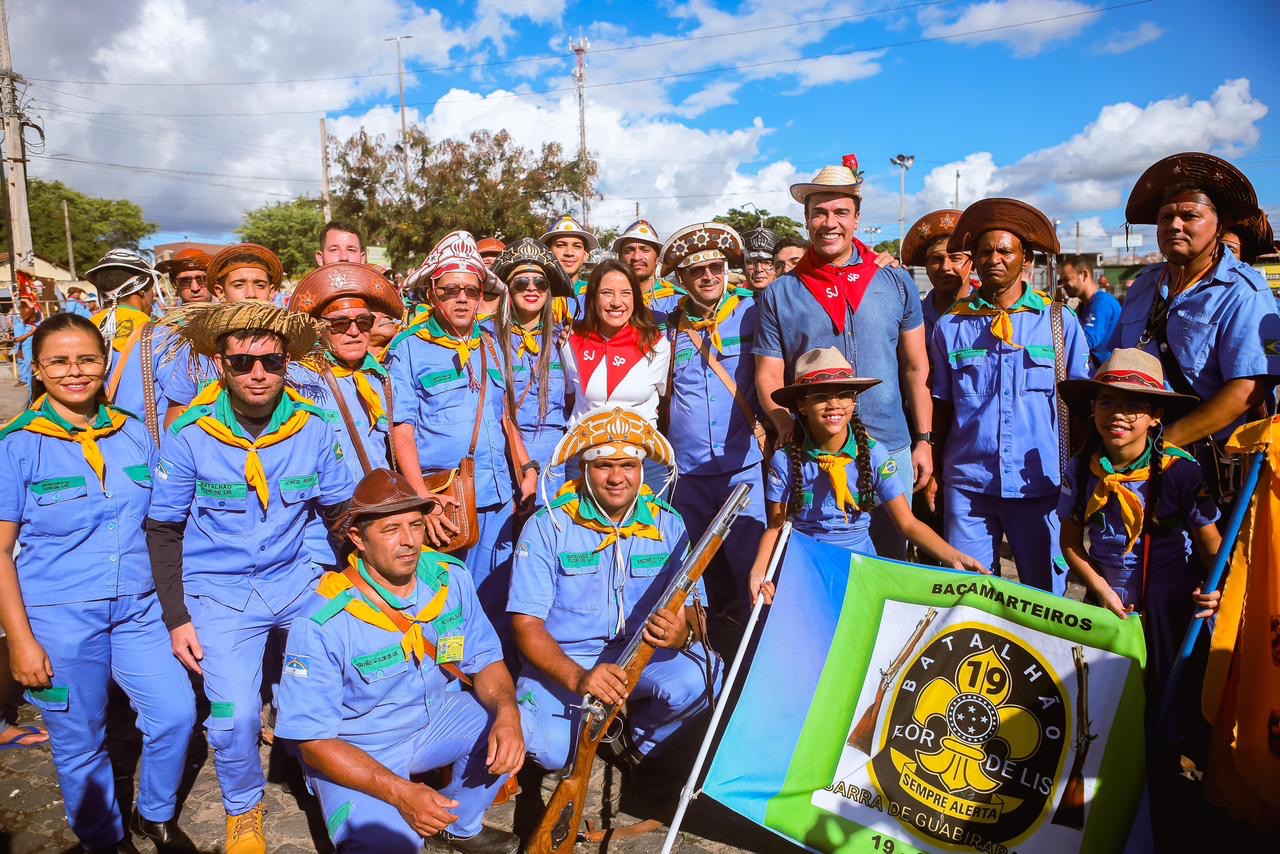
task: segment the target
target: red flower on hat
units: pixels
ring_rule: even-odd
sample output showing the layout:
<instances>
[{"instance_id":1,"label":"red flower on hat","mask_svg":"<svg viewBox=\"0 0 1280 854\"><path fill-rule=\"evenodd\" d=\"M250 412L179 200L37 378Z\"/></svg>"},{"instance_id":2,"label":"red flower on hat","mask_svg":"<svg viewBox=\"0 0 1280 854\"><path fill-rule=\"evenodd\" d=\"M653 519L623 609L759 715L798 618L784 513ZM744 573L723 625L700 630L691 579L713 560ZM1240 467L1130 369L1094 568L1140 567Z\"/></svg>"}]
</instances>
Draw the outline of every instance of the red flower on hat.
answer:
<instances>
[{"instance_id":1,"label":"red flower on hat","mask_svg":"<svg viewBox=\"0 0 1280 854\"><path fill-rule=\"evenodd\" d=\"M842 165L848 168L856 173L858 170L858 160L855 154L845 154L842 159Z\"/></svg>"}]
</instances>

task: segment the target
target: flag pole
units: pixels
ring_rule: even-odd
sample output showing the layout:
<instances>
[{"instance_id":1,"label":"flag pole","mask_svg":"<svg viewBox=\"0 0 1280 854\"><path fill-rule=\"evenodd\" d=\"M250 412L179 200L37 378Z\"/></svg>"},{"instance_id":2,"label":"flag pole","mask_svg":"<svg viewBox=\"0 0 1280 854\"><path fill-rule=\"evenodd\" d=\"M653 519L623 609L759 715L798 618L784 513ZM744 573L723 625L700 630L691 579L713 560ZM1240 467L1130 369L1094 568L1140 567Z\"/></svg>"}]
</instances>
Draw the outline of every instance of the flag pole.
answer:
<instances>
[{"instance_id":1,"label":"flag pole","mask_svg":"<svg viewBox=\"0 0 1280 854\"><path fill-rule=\"evenodd\" d=\"M1226 531L1211 571L1205 581L1202 590L1206 592L1217 590L1220 586L1235 548L1245 515L1256 491L1265 458L1265 453L1255 453L1250 463L1242 488L1233 504ZM1192 653L1205 620L1192 616L1176 659L1171 669L1162 695L1153 733L1159 733L1174 701L1177 689L1186 664Z\"/></svg>"},{"instance_id":2,"label":"flag pole","mask_svg":"<svg viewBox=\"0 0 1280 854\"><path fill-rule=\"evenodd\" d=\"M727 699L736 680L754 630L764 605L763 596L757 598L745 627L742 638L724 683L689 777L680 794L678 805L662 847L661 854L670 854L689 804L696 795L695 785L705 762L725 709ZM781 529L773 550L764 578L764 582L772 582L792 530L792 522L786 521Z\"/></svg>"}]
</instances>

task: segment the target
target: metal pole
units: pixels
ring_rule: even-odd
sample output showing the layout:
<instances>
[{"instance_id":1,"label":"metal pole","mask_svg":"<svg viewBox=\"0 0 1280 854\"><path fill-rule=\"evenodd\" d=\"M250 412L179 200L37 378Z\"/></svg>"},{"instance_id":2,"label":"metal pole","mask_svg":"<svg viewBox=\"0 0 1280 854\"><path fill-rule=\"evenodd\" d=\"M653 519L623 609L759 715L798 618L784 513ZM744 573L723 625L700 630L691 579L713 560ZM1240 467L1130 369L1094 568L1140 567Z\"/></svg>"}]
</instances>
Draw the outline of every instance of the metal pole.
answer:
<instances>
[{"instance_id":1,"label":"metal pole","mask_svg":"<svg viewBox=\"0 0 1280 854\"><path fill-rule=\"evenodd\" d=\"M960 171L956 169L955 176L955 191L953 207L959 209L960 176Z\"/></svg>"},{"instance_id":2,"label":"metal pole","mask_svg":"<svg viewBox=\"0 0 1280 854\"><path fill-rule=\"evenodd\" d=\"M77 277L75 262L73 241L70 221L69 216L69 206L68 201L64 198L62 202L64 214L64 224L67 247L68 259L68 267L71 279L76 281Z\"/></svg>"},{"instance_id":3,"label":"metal pole","mask_svg":"<svg viewBox=\"0 0 1280 854\"><path fill-rule=\"evenodd\" d=\"M4 0L0 0L0 86L0 113L3 113L6 168L5 172L10 206L10 226L12 230L13 256L11 260L11 271L14 281L18 269L34 273L34 253L28 206L25 153L23 149L21 116L17 98L16 83L23 79L13 72L7 24L7 12Z\"/></svg>"},{"instance_id":4,"label":"metal pole","mask_svg":"<svg viewBox=\"0 0 1280 854\"><path fill-rule=\"evenodd\" d=\"M401 41L413 37L400 35L392 38L387 38L383 41L390 41L394 40L396 44L399 84L400 114L402 130L401 138L402 158L405 191L407 192L409 177L409 150L407 136L407 124L405 106L404 73L402 58Z\"/></svg>"},{"instance_id":5,"label":"metal pole","mask_svg":"<svg viewBox=\"0 0 1280 854\"><path fill-rule=\"evenodd\" d=\"M580 35L578 41L569 45L578 58L574 75L577 86L580 146L579 151L579 160L583 168L583 184L581 193L582 221L583 228L589 228L590 192L590 184L587 169L587 153L585 107L585 56L589 48L589 41Z\"/></svg>"},{"instance_id":6,"label":"metal pole","mask_svg":"<svg viewBox=\"0 0 1280 854\"><path fill-rule=\"evenodd\" d=\"M1075 221L1075 254L1080 255L1080 221Z\"/></svg>"},{"instance_id":7,"label":"metal pole","mask_svg":"<svg viewBox=\"0 0 1280 854\"><path fill-rule=\"evenodd\" d=\"M320 121L321 149L322 159L322 191L323 213L326 222L332 221L332 213L330 191L329 158L327 140L326 117L321 116Z\"/></svg>"},{"instance_id":8,"label":"metal pole","mask_svg":"<svg viewBox=\"0 0 1280 854\"><path fill-rule=\"evenodd\" d=\"M900 169L900 212L899 221L900 225L899 256L901 253L901 247L905 237L905 182L906 168L905 166Z\"/></svg>"}]
</instances>

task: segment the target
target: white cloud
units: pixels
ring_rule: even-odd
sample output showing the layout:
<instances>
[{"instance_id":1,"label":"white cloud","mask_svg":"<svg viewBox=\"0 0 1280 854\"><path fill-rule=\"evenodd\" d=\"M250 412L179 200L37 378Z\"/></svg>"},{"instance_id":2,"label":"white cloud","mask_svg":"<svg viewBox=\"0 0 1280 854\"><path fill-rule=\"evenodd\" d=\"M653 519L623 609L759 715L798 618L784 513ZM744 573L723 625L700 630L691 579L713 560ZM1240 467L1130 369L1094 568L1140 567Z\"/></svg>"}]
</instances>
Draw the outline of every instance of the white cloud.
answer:
<instances>
[{"instance_id":1,"label":"white cloud","mask_svg":"<svg viewBox=\"0 0 1280 854\"><path fill-rule=\"evenodd\" d=\"M1096 47L1096 52L1112 54L1122 54L1155 41L1162 37L1165 31L1157 25L1149 21L1143 23L1136 29L1131 31L1114 33Z\"/></svg>"},{"instance_id":2,"label":"white cloud","mask_svg":"<svg viewBox=\"0 0 1280 854\"><path fill-rule=\"evenodd\" d=\"M736 93L741 87L740 83L728 81L718 81L690 95L679 105L671 111L676 115L685 118L694 118L714 108L734 103Z\"/></svg>"},{"instance_id":3,"label":"white cloud","mask_svg":"<svg viewBox=\"0 0 1280 854\"><path fill-rule=\"evenodd\" d=\"M935 7L925 8L918 16L924 35L928 37L951 37L963 44L1005 43L1015 56L1025 58L1037 55L1053 42L1069 40L1095 21L1101 14L1092 6L1077 0L990 0L967 6L956 15Z\"/></svg>"}]
</instances>

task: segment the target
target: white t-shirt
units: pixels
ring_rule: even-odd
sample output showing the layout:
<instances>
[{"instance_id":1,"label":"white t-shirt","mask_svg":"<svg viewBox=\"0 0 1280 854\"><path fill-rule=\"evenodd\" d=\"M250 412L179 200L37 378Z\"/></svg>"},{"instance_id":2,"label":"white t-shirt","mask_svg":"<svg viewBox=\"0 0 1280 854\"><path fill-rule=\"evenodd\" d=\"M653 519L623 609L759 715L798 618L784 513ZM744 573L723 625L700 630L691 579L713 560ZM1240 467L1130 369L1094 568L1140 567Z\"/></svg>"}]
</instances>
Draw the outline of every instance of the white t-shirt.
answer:
<instances>
[{"instance_id":1,"label":"white t-shirt","mask_svg":"<svg viewBox=\"0 0 1280 854\"><path fill-rule=\"evenodd\" d=\"M656 426L659 400L665 392L669 374L671 353L669 339L664 335L659 337L652 351L633 365L627 374L615 387L612 395L608 395L608 365L602 365L593 372L585 390L582 385L578 367L571 345L566 342L559 348L565 376L575 395L575 401L570 423L570 427L587 413L606 404L630 407Z\"/></svg>"}]
</instances>

